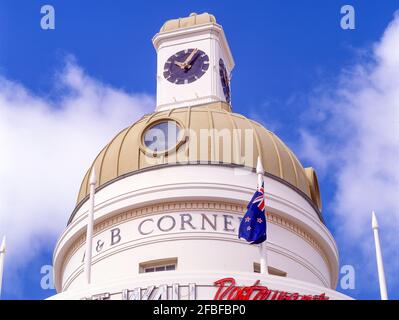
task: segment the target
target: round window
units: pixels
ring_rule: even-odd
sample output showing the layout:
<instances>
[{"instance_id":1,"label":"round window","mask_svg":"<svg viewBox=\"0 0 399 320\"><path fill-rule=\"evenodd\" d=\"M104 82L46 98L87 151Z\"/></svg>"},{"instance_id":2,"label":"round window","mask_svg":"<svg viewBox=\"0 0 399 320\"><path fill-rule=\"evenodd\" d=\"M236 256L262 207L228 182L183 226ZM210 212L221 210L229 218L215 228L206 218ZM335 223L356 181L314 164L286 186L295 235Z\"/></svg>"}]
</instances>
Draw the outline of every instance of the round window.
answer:
<instances>
[{"instance_id":1,"label":"round window","mask_svg":"<svg viewBox=\"0 0 399 320\"><path fill-rule=\"evenodd\" d=\"M152 151L159 152L166 151L177 145L179 137L181 130L177 123L171 120L165 120L157 123L146 130L143 137L143 142L146 147Z\"/></svg>"}]
</instances>

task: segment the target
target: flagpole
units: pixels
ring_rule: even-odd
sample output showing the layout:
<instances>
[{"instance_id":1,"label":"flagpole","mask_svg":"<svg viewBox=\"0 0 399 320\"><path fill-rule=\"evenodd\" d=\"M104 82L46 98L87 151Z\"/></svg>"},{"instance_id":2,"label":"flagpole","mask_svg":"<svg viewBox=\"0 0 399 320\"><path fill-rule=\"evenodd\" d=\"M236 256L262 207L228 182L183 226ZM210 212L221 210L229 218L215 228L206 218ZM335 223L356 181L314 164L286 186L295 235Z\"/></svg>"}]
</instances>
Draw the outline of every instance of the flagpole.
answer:
<instances>
[{"instance_id":1,"label":"flagpole","mask_svg":"<svg viewBox=\"0 0 399 320\"><path fill-rule=\"evenodd\" d=\"M91 273L92 251L93 225L94 217L95 190L96 176L94 166L91 172L89 184L90 186L90 190L89 207L87 227L86 237L86 241L85 264L85 271L87 285L91 283Z\"/></svg>"},{"instance_id":2,"label":"flagpole","mask_svg":"<svg viewBox=\"0 0 399 320\"><path fill-rule=\"evenodd\" d=\"M379 230L378 222L374 211L372 211L372 227L374 235L375 247L376 251L376 255L378 274L381 300L388 300L387 290L385 276L384 268L383 263L381 249L378 228Z\"/></svg>"},{"instance_id":3,"label":"flagpole","mask_svg":"<svg viewBox=\"0 0 399 320\"><path fill-rule=\"evenodd\" d=\"M263 274L268 274L268 270L267 255L266 241L265 241L260 244L259 248L260 262L260 273ZM263 180L264 170L261 162L260 157L258 157L257 162L257 166L256 171L258 178L258 190L260 190L263 184ZM266 218L266 212L265 214L265 220Z\"/></svg>"},{"instance_id":4,"label":"flagpole","mask_svg":"<svg viewBox=\"0 0 399 320\"><path fill-rule=\"evenodd\" d=\"M6 251L6 236L3 236L2 242L0 248L0 297L1 299L2 287L2 283L4 267L4 262Z\"/></svg>"}]
</instances>

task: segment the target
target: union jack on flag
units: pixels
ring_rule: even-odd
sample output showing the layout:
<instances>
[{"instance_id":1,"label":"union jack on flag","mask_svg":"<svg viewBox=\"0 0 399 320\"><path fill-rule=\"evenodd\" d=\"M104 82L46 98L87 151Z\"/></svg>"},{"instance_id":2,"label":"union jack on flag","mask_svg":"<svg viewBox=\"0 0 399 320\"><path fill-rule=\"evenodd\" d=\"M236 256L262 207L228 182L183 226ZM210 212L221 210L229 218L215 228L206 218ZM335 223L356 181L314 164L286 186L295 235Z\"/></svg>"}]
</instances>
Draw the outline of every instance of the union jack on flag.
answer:
<instances>
[{"instance_id":1,"label":"union jack on flag","mask_svg":"<svg viewBox=\"0 0 399 320\"><path fill-rule=\"evenodd\" d=\"M247 207L247 211L240 223L238 238L243 238L252 244L258 244L264 242L266 239L266 224L265 209L264 188L264 184L262 184L261 188L255 192Z\"/></svg>"},{"instance_id":2,"label":"union jack on flag","mask_svg":"<svg viewBox=\"0 0 399 320\"><path fill-rule=\"evenodd\" d=\"M263 183L261 187L258 191L259 195L256 196L256 198L253 198L252 201L253 203L257 203L258 208L263 211L264 211L265 207L264 192L264 185ZM255 197L256 193L255 193L254 197Z\"/></svg>"}]
</instances>

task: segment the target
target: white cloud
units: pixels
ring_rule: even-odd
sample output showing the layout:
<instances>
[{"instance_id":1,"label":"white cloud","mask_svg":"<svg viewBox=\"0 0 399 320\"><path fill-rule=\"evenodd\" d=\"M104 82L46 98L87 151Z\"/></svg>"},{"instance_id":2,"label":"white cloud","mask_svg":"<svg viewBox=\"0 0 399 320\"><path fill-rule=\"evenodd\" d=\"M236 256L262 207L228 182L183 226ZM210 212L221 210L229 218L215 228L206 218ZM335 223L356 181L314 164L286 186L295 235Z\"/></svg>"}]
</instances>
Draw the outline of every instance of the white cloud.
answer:
<instances>
[{"instance_id":1,"label":"white cloud","mask_svg":"<svg viewBox=\"0 0 399 320\"><path fill-rule=\"evenodd\" d=\"M61 94L54 100L49 100L36 95L20 84L4 78L0 77L0 235L7 234L8 246L7 267L16 270L24 266L36 252L51 239L57 238L63 230L75 203L81 179L99 151L116 133L136 120L145 113L153 111L154 105L153 98L147 95L128 93L97 81L86 74L73 60L69 59L62 71L55 76L55 91Z\"/></svg>"},{"instance_id":2,"label":"white cloud","mask_svg":"<svg viewBox=\"0 0 399 320\"><path fill-rule=\"evenodd\" d=\"M316 105L312 112L319 114L317 126L323 129L314 134L311 129L304 131L302 154L311 160L315 155L316 159L329 160L321 163L330 170L337 187L332 210L334 210L338 241L352 250L359 249L359 265L363 265L364 269L358 271L359 281L365 280L366 275L376 278L374 247L371 229L371 210L376 210L380 223L384 257L389 280L392 287L398 284L396 273L399 267L399 239L398 235L399 227L399 12L386 29L380 41L374 45L371 58L343 71L335 88L313 97L312 102Z\"/></svg>"},{"instance_id":3,"label":"white cloud","mask_svg":"<svg viewBox=\"0 0 399 320\"><path fill-rule=\"evenodd\" d=\"M321 143L319 139L305 130L300 130L300 146L298 147L299 151L299 157L305 159L305 158L311 160L312 165L318 169L318 176L324 176L333 156L329 152L325 152Z\"/></svg>"}]
</instances>

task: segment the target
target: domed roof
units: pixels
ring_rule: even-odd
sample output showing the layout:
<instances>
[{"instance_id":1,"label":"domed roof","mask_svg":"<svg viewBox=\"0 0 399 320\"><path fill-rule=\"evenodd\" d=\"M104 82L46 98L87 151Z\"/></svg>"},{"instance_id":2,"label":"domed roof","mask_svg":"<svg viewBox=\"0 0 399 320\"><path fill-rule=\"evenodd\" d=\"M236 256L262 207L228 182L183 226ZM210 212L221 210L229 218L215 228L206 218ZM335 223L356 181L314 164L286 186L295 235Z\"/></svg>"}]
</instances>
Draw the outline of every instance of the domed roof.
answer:
<instances>
[{"instance_id":1,"label":"domed roof","mask_svg":"<svg viewBox=\"0 0 399 320\"><path fill-rule=\"evenodd\" d=\"M183 28L191 27L197 25L207 24L210 23L215 23L216 25L216 18L212 14L206 13L199 14L193 13L192 13L187 17L169 20L163 24L163 25L160 30L161 33Z\"/></svg>"},{"instance_id":2,"label":"domed roof","mask_svg":"<svg viewBox=\"0 0 399 320\"><path fill-rule=\"evenodd\" d=\"M81 185L77 200L78 204L89 195L89 175L94 165L97 176L97 183L96 188L103 186L123 177L128 174L161 167L167 165L206 164L240 166L252 169L256 168L257 159L260 155L266 175L276 179L292 187L302 194L321 211L321 204L316 174L312 168L304 168L290 149L274 134L256 122L236 113L232 113L229 105L223 102L217 102L204 105L182 108L177 108L145 115L139 120L119 133L103 148L86 174ZM146 144L144 137L148 130L157 125L170 121L176 125L181 130L172 149L161 152L153 151ZM227 154L223 154L222 150L224 141L220 133L231 137ZM205 150L200 144L206 140ZM248 131L250 140L244 138ZM208 132L204 140L203 131Z\"/></svg>"}]
</instances>

